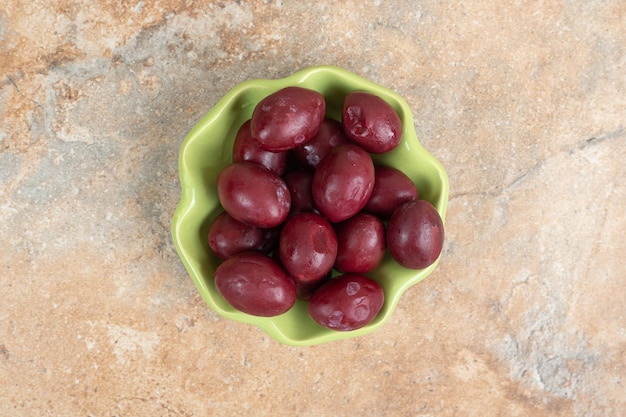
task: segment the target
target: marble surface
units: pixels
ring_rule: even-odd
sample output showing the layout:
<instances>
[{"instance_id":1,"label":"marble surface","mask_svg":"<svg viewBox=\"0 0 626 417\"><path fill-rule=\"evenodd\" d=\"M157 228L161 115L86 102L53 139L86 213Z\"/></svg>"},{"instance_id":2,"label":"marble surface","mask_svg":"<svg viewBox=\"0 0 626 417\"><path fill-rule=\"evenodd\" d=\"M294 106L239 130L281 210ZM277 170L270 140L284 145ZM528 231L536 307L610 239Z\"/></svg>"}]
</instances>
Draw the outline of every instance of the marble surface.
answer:
<instances>
[{"instance_id":1,"label":"marble surface","mask_svg":"<svg viewBox=\"0 0 626 417\"><path fill-rule=\"evenodd\" d=\"M0 8L0 366L0 415L5 416L509 416L621 416L626 408L626 211L626 3L620 0L582 1L347 1L79 1L5 0ZM234 85L249 78L277 78L316 64L335 64L400 92L412 108L420 141L445 165L451 181L446 243L440 267L426 280L406 292L392 318L378 332L359 338L306 348L282 346L254 327L224 319L207 308L178 258L170 237L170 220L180 196L177 167L178 150L187 131Z\"/></svg>"}]
</instances>

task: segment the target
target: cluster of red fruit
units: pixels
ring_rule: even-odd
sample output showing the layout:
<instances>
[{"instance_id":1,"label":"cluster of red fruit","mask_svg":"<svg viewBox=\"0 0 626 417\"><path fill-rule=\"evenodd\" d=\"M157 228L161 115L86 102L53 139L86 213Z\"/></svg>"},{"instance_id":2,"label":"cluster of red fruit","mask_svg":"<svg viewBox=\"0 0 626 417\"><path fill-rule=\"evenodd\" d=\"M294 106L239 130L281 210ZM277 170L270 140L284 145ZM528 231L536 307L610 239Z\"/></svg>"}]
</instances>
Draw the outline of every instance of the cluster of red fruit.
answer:
<instances>
[{"instance_id":1,"label":"cluster of red fruit","mask_svg":"<svg viewBox=\"0 0 626 417\"><path fill-rule=\"evenodd\" d=\"M326 103L324 97L316 91L300 87L287 87L267 96L255 108L251 118L242 125L235 139L231 163L217 175L217 194L224 211L212 223L208 236L210 248L223 261L215 271L215 286L226 301L239 310L257 316L274 316L287 312L298 298L307 301L309 314L317 323L335 330L355 330L373 321L384 303L384 292L376 281L365 275L376 268L382 260L387 249L398 263L406 268L421 269L432 264L441 253L443 242L443 223L432 204L418 198L418 189L405 173L390 166L376 165L370 155L392 151L401 143L402 125L397 112L382 98L367 92L352 92L344 97L341 122L326 117Z\"/></svg>"}]
</instances>

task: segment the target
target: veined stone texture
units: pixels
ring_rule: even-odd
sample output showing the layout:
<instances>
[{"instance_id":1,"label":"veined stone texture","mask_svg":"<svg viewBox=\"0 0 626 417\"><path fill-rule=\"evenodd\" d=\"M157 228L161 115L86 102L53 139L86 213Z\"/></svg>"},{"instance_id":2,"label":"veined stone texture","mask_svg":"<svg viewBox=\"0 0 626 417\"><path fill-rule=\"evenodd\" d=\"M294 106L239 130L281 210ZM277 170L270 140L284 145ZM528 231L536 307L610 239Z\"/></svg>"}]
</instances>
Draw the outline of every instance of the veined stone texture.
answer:
<instances>
[{"instance_id":1,"label":"veined stone texture","mask_svg":"<svg viewBox=\"0 0 626 417\"><path fill-rule=\"evenodd\" d=\"M624 415L626 404L626 4L623 0L534 2L470 0L465 2L365 0L315 1L258 0L218 1L4 0L0 12L0 242L0 416L377 416L411 417L458 416L615 417ZM281 345L253 326L221 318L205 305L177 255L170 237L170 222L179 198L178 151L186 133L234 85L251 78L281 78L307 66L334 64L399 92L412 108L419 140L447 169L451 186L443 258L433 274L405 293L391 319L380 330L362 337L302 349Z\"/></svg>"}]
</instances>

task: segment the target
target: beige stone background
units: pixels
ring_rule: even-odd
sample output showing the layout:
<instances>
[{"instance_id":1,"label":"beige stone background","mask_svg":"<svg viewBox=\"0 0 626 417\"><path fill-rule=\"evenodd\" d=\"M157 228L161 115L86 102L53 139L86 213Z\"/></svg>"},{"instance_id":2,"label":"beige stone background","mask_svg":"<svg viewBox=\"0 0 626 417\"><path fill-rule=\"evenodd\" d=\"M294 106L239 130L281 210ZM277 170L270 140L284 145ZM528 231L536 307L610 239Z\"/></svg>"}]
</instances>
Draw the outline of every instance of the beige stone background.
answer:
<instances>
[{"instance_id":1,"label":"beige stone background","mask_svg":"<svg viewBox=\"0 0 626 417\"><path fill-rule=\"evenodd\" d=\"M469 1L321 1L61 0L4 0L0 8L0 387L0 416L396 416L624 416L626 412L626 4L623 0ZM413 109L417 133L426 148L443 162L451 181L446 244L439 268L426 280L406 292L393 316L380 331L362 337L303 349L280 345L255 327L223 319L206 307L177 256L170 237L170 220L180 196L177 167L178 150L186 133L232 86L249 78L277 78L316 64L335 64L399 92Z\"/></svg>"}]
</instances>

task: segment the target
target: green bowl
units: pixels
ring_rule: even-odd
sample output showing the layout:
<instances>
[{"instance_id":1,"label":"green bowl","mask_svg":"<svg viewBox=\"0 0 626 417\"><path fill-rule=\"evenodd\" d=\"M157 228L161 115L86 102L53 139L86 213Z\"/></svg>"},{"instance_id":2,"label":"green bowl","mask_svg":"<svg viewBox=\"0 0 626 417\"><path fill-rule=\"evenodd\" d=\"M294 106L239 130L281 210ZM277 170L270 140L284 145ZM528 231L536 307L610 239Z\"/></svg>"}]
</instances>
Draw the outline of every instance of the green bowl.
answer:
<instances>
[{"instance_id":1,"label":"green bowl","mask_svg":"<svg viewBox=\"0 0 626 417\"><path fill-rule=\"evenodd\" d=\"M401 96L390 90L340 68L331 66L315 66L297 72L285 78L276 80L249 80L238 85L228 92L199 122L187 135L180 149L179 168L182 196L173 216L172 225L173 242L183 263L208 306L225 318L256 325L276 340L288 345L299 346L311 345L368 334L381 327L390 317L404 292L427 276L435 269L439 260L424 270L412 270L401 267L387 253L380 266L367 275L376 280L384 289L385 302L378 316L369 324L357 330L345 332L330 330L315 323L308 315L306 301L297 301L293 308L280 316L267 318L248 315L233 308L218 293L214 284L214 272L220 260L209 249L207 235L210 224L221 210L216 189L216 178L219 171L231 162L232 145L238 129L251 115L256 104L267 95L287 86L300 86L318 91L326 98L328 116L340 121L343 98L352 91L366 91L380 96L392 105L398 113L403 125L403 137L399 146L391 152L373 156L375 163L382 163L401 169L413 180L419 191L420 198L431 202L445 221L449 189L447 174L442 166L418 141L410 108Z\"/></svg>"}]
</instances>

